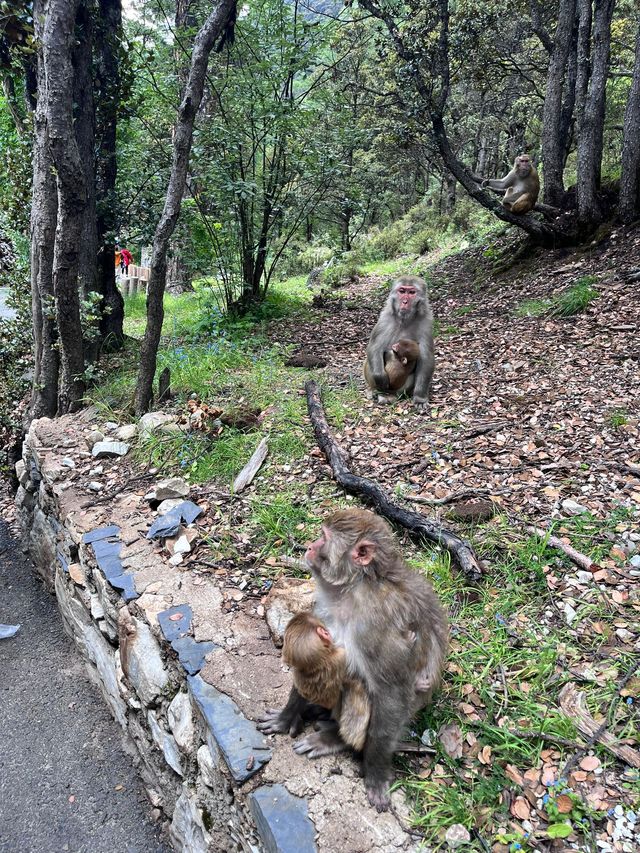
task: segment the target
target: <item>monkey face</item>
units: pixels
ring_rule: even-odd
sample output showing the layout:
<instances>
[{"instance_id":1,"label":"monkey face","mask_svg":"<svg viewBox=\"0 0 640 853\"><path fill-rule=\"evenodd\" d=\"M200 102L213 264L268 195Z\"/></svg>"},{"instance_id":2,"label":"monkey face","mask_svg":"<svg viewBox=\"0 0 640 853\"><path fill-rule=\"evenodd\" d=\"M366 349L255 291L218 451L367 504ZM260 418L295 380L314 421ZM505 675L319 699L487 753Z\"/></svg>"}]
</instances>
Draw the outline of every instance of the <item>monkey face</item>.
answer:
<instances>
[{"instance_id":1,"label":"monkey face","mask_svg":"<svg viewBox=\"0 0 640 853\"><path fill-rule=\"evenodd\" d=\"M526 177L531 172L532 166L531 160L529 155L523 154L516 157L515 163L515 167L518 173L522 177Z\"/></svg>"},{"instance_id":2,"label":"monkey face","mask_svg":"<svg viewBox=\"0 0 640 853\"><path fill-rule=\"evenodd\" d=\"M415 286L403 284L399 284L394 288L394 293L397 309L402 314L410 312L412 310L415 303L418 292Z\"/></svg>"}]
</instances>

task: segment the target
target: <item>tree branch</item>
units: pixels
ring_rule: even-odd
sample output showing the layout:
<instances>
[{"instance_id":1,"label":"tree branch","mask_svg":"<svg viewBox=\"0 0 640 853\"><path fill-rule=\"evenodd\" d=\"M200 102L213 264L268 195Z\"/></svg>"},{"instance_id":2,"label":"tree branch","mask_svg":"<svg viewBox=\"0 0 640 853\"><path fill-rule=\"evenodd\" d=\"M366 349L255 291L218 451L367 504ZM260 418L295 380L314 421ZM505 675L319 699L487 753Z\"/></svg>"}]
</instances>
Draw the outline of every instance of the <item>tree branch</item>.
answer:
<instances>
[{"instance_id":1,"label":"tree branch","mask_svg":"<svg viewBox=\"0 0 640 853\"><path fill-rule=\"evenodd\" d=\"M347 454L335 441L331 433L323 408L317 383L311 379L305 383L305 387L308 409L318 445L329 462L337 482L348 491L366 498L381 514L416 534L447 549L470 581L477 582L482 578L483 567L470 545L451 532L418 513L405 510L394 503L378 484L369 479L355 475L349 470Z\"/></svg>"}]
</instances>

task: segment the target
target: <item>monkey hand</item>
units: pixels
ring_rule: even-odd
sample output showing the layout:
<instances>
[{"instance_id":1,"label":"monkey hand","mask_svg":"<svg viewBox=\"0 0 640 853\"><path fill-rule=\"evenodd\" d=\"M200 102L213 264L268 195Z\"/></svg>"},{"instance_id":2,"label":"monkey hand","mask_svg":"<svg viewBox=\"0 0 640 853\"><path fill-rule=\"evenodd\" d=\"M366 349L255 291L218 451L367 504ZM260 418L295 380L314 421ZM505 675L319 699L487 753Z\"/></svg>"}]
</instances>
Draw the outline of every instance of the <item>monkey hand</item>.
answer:
<instances>
[{"instance_id":1,"label":"monkey hand","mask_svg":"<svg viewBox=\"0 0 640 853\"><path fill-rule=\"evenodd\" d=\"M286 709L281 710L277 709L267 709L265 715L257 724L257 729L266 734L283 734L288 732L291 737L295 737L303 731L304 723L302 715L296 712L291 712Z\"/></svg>"},{"instance_id":2,"label":"monkey hand","mask_svg":"<svg viewBox=\"0 0 640 853\"><path fill-rule=\"evenodd\" d=\"M387 811L391 804L389 792L389 780L377 781L365 781L365 785L368 799L371 805L379 812Z\"/></svg>"},{"instance_id":3,"label":"monkey hand","mask_svg":"<svg viewBox=\"0 0 640 853\"><path fill-rule=\"evenodd\" d=\"M300 755L305 755L309 758L317 758L323 756L334 754L344 751L347 747L335 730L335 725L306 735L295 742L293 746L295 752Z\"/></svg>"}]
</instances>

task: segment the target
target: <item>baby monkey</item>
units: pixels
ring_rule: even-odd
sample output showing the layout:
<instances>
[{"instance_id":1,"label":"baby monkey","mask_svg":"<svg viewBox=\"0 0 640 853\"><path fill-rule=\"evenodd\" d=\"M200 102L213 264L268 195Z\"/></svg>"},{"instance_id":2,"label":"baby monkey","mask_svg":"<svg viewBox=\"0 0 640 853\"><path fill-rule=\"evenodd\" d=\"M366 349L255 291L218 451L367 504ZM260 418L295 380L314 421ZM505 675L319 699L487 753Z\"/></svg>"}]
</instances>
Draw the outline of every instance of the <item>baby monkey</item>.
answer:
<instances>
[{"instance_id":1,"label":"baby monkey","mask_svg":"<svg viewBox=\"0 0 640 853\"><path fill-rule=\"evenodd\" d=\"M338 724L342 740L357 751L361 751L364 747L370 716L370 702L362 682L347 675L345 650L335 645L327 628L312 612L301 612L293 617L285 630L282 656L285 663L292 669L294 684L300 695L310 702L331 710L333 717Z\"/></svg>"},{"instance_id":2,"label":"baby monkey","mask_svg":"<svg viewBox=\"0 0 640 853\"><path fill-rule=\"evenodd\" d=\"M415 370L420 353L418 342L406 338L402 338L394 343L384 354L384 369L389 381L389 390L395 393L400 392L409 378ZM367 360L365 360L364 367L365 378L370 388L374 391L375 387Z\"/></svg>"}]
</instances>

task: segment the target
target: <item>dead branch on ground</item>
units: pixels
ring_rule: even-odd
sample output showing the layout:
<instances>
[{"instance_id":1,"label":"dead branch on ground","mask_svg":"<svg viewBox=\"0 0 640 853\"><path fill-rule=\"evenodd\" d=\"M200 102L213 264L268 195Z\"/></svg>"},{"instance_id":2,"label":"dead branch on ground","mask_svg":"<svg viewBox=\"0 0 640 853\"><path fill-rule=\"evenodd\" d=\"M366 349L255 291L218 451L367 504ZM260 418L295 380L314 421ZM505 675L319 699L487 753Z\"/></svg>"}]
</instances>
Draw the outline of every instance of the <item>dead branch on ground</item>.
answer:
<instances>
[{"instance_id":1,"label":"dead branch on ground","mask_svg":"<svg viewBox=\"0 0 640 853\"><path fill-rule=\"evenodd\" d=\"M317 382L310 380L305 383L308 409L318 445L327 459L337 481L345 490L364 498L373 505L378 512L415 534L423 537L447 549L461 569L470 580L476 582L482 578L483 568L470 545L446 529L416 512L405 510L394 503L378 484L369 479L355 475L350 471L346 453L336 442L331 433L324 411Z\"/></svg>"}]
</instances>

